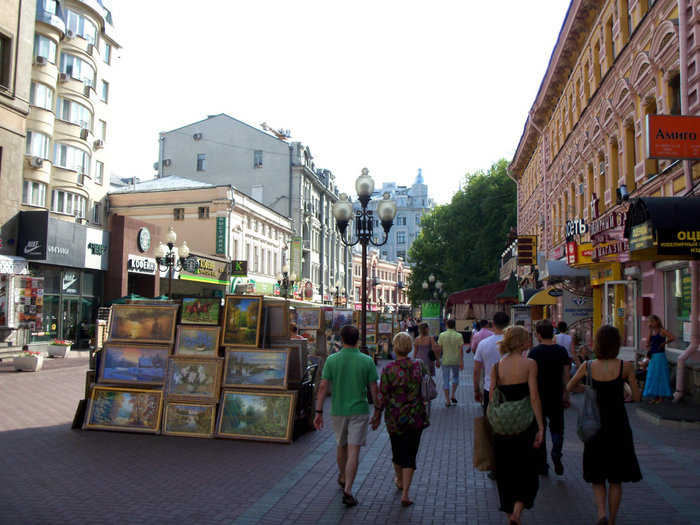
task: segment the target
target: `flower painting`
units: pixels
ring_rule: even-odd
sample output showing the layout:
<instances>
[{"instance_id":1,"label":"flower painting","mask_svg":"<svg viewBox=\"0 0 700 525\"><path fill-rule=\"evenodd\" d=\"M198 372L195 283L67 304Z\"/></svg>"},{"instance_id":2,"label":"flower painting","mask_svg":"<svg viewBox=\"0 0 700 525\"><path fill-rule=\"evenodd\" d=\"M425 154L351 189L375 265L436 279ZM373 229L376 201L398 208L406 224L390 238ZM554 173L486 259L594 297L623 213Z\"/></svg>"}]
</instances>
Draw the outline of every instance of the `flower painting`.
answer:
<instances>
[{"instance_id":1,"label":"flower painting","mask_svg":"<svg viewBox=\"0 0 700 525\"><path fill-rule=\"evenodd\" d=\"M106 343L103 349L100 361L99 382L104 383L113 383L133 385L146 385L163 386L165 379L165 373L167 368L170 351L170 347L150 347L134 345L121 345Z\"/></svg>"},{"instance_id":2,"label":"flower painting","mask_svg":"<svg viewBox=\"0 0 700 525\"><path fill-rule=\"evenodd\" d=\"M287 389L288 362L290 350L257 350L227 349L223 382L223 387L242 387Z\"/></svg>"},{"instance_id":3,"label":"flower painting","mask_svg":"<svg viewBox=\"0 0 700 525\"><path fill-rule=\"evenodd\" d=\"M162 400L163 391L159 390L148 390L101 386L93 386L89 402L84 427L86 429L99 429L123 431L157 433L160 427Z\"/></svg>"},{"instance_id":4,"label":"flower painting","mask_svg":"<svg viewBox=\"0 0 700 525\"><path fill-rule=\"evenodd\" d=\"M215 357L218 355L218 344L220 327L208 326L196 326L180 325L177 329L177 334L175 350L175 354L182 355L210 356Z\"/></svg>"},{"instance_id":5,"label":"flower painting","mask_svg":"<svg viewBox=\"0 0 700 525\"><path fill-rule=\"evenodd\" d=\"M297 308L297 324L301 330L302 329L317 330L321 328L322 312L320 308Z\"/></svg>"},{"instance_id":6,"label":"flower painting","mask_svg":"<svg viewBox=\"0 0 700 525\"><path fill-rule=\"evenodd\" d=\"M128 304L114 304L111 308L111 317L109 337L110 341L115 342L164 344L172 345L174 341L178 305L150 305Z\"/></svg>"},{"instance_id":7,"label":"flower painting","mask_svg":"<svg viewBox=\"0 0 700 525\"><path fill-rule=\"evenodd\" d=\"M165 392L168 400L176 399L183 400L216 401L218 397L221 377L222 359L218 358L172 356L169 362Z\"/></svg>"},{"instance_id":8,"label":"flower painting","mask_svg":"<svg viewBox=\"0 0 700 525\"><path fill-rule=\"evenodd\" d=\"M276 393L268 392L236 391L227 390L222 393L219 409L218 425L216 432L217 437L283 442L289 443L291 439L294 420L295 392Z\"/></svg>"},{"instance_id":9,"label":"flower painting","mask_svg":"<svg viewBox=\"0 0 700 525\"><path fill-rule=\"evenodd\" d=\"M167 435L173 435L193 437L209 438L213 437L215 424L216 412L216 403L210 403L206 404L194 403L167 402L164 411L162 434Z\"/></svg>"},{"instance_id":10,"label":"flower painting","mask_svg":"<svg viewBox=\"0 0 700 525\"><path fill-rule=\"evenodd\" d=\"M262 305L262 296L249 296L227 295L225 299L224 317L221 346L240 346L255 347L259 346Z\"/></svg>"}]
</instances>

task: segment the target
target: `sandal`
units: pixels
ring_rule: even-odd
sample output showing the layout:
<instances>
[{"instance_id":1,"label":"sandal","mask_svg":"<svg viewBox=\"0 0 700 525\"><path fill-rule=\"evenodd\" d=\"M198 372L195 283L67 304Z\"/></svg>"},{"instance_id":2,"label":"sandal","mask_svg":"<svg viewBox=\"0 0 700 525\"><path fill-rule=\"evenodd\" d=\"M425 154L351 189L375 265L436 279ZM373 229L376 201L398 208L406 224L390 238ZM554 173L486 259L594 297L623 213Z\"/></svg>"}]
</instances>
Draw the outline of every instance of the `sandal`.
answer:
<instances>
[{"instance_id":1,"label":"sandal","mask_svg":"<svg viewBox=\"0 0 700 525\"><path fill-rule=\"evenodd\" d=\"M452 399L451 397L451 403L454 404L458 404L458 403L457 399L453 397Z\"/></svg>"},{"instance_id":2,"label":"sandal","mask_svg":"<svg viewBox=\"0 0 700 525\"><path fill-rule=\"evenodd\" d=\"M402 491L403 489L399 484L398 482L398 478L396 477L394 477L393 480L394 485L396 486L397 490Z\"/></svg>"},{"instance_id":3,"label":"sandal","mask_svg":"<svg viewBox=\"0 0 700 525\"><path fill-rule=\"evenodd\" d=\"M342 503L349 507L353 506L358 504L358 500L352 495L344 492L343 495L342 499Z\"/></svg>"},{"instance_id":4,"label":"sandal","mask_svg":"<svg viewBox=\"0 0 700 525\"><path fill-rule=\"evenodd\" d=\"M451 403L449 402L445 402L445 406L448 407L452 406L451 405Z\"/></svg>"},{"instance_id":5,"label":"sandal","mask_svg":"<svg viewBox=\"0 0 700 525\"><path fill-rule=\"evenodd\" d=\"M403 500L402 499L401 504L403 507L407 507L413 504L415 502L411 499L407 500Z\"/></svg>"},{"instance_id":6,"label":"sandal","mask_svg":"<svg viewBox=\"0 0 700 525\"><path fill-rule=\"evenodd\" d=\"M345 482L342 479L342 474L339 474L337 480L338 485L343 489L344 489Z\"/></svg>"}]
</instances>

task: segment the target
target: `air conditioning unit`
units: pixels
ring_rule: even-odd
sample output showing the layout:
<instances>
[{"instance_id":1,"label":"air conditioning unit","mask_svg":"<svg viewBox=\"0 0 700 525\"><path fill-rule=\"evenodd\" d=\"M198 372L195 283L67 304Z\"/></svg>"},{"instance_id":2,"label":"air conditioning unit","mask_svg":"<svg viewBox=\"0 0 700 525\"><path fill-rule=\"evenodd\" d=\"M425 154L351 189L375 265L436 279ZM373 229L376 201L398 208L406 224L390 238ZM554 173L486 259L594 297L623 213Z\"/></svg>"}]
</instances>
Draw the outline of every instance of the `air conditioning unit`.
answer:
<instances>
[{"instance_id":1,"label":"air conditioning unit","mask_svg":"<svg viewBox=\"0 0 700 525\"><path fill-rule=\"evenodd\" d=\"M71 78L69 74L65 73L60 73L59 76L59 81L62 82L68 82Z\"/></svg>"},{"instance_id":2,"label":"air conditioning unit","mask_svg":"<svg viewBox=\"0 0 700 525\"><path fill-rule=\"evenodd\" d=\"M77 173L77 178L76 182L78 186L83 186L84 184L85 175L86 174L78 172L80 173Z\"/></svg>"},{"instance_id":3,"label":"air conditioning unit","mask_svg":"<svg viewBox=\"0 0 700 525\"><path fill-rule=\"evenodd\" d=\"M35 56L33 62L34 65L43 66L45 66L48 62L47 58L43 56Z\"/></svg>"},{"instance_id":4,"label":"air conditioning unit","mask_svg":"<svg viewBox=\"0 0 700 525\"><path fill-rule=\"evenodd\" d=\"M68 29L65 34L66 38L68 39L72 39L76 37L76 34L74 30Z\"/></svg>"},{"instance_id":5,"label":"air conditioning unit","mask_svg":"<svg viewBox=\"0 0 700 525\"><path fill-rule=\"evenodd\" d=\"M90 43L87 46L87 53L92 56L93 54L94 49L94 45Z\"/></svg>"},{"instance_id":6,"label":"air conditioning unit","mask_svg":"<svg viewBox=\"0 0 700 525\"><path fill-rule=\"evenodd\" d=\"M89 85L85 85L83 90L84 94L84 96L89 98L90 94L91 88Z\"/></svg>"},{"instance_id":7,"label":"air conditioning unit","mask_svg":"<svg viewBox=\"0 0 700 525\"><path fill-rule=\"evenodd\" d=\"M194 140L201 140L202 136L202 134L200 133L195 133L193 136Z\"/></svg>"},{"instance_id":8,"label":"air conditioning unit","mask_svg":"<svg viewBox=\"0 0 700 525\"><path fill-rule=\"evenodd\" d=\"M162 161L163 165L164 166L170 166L171 164L171 159L165 159Z\"/></svg>"},{"instance_id":9,"label":"air conditioning unit","mask_svg":"<svg viewBox=\"0 0 700 525\"><path fill-rule=\"evenodd\" d=\"M41 168L43 165L43 158L36 156L34 156L29 159L29 163L32 168Z\"/></svg>"},{"instance_id":10,"label":"air conditioning unit","mask_svg":"<svg viewBox=\"0 0 700 525\"><path fill-rule=\"evenodd\" d=\"M102 139L98 139L94 141L94 145L95 149L99 149L104 147L104 140Z\"/></svg>"},{"instance_id":11,"label":"air conditioning unit","mask_svg":"<svg viewBox=\"0 0 700 525\"><path fill-rule=\"evenodd\" d=\"M84 140L86 140L88 137L88 133L90 132L86 129L81 129L80 132L80 138Z\"/></svg>"}]
</instances>

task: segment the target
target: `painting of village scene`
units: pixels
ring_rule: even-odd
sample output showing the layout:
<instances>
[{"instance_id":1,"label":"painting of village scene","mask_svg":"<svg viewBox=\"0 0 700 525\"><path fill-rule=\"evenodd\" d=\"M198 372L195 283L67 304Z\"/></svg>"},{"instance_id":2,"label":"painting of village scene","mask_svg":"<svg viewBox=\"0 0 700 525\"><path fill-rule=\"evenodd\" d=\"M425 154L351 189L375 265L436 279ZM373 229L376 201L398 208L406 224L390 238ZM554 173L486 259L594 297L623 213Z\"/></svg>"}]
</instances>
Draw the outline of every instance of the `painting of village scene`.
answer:
<instances>
[{"instance_id":1,"label":"painting of village scene","mask_svg":"<svg viewBox=\"0 0 700 525\"><path fill-rule=\"evenodd\" d=\"M272 388L287 389L287 382L288 362L290 350L251 350L227 349L226 356L224 377L222 385L228 387Z\"/></svg>"},{"instance_id":2,"label":"painting of village scene","mask_svg":"<svg viewBox=\"0 0 700 525\"><path fill-rule=\"evenodd\" d=\"M250 392L225 390L222 394L216 436L221 437L290 443L292 435L295 393Z\"/></svg>"},{"instance_id":3,"label":"painting of village scene","mask_svg":"<svg viewBox=\"0 0 700 525\"><path fill-rule=\"evenodd\" d=\"M177 334L175 350L175 354L182 355L210 356L215 357L218 355L218 346L220 327L216 326L192 326L182 325L177 327Z\"/></svg>"},{"instance_id":4,"label":"painting of village scene","mask_svg":"<svg viewBox=\"0 0 700 525\"><path fill-rule=\"evenodd\" d=\"M215 425L216 409L216 403L205 404L167 402L164 411L163 426L162 433L166 435L173 435L205 438L209 438L213 437Z\"/></svg>"},{"instance_id":5,"label":"painting of village scene","mask_svg":"<svg viewBox=\"0 0 700 525\"><path fill-rule=\"evenodd\" d=\"M304 329L317 330L321 328L321 317L322 311L318 308L297 308L297 324L300 329Z\"/></svg>"},{"instance_id":6,"label":"painting of village scene","mask_svg":"<svg viewBox=\"0 0 700 525\"><path fill-rule=\"evenodd\" d=\"M162 400L162 390L151 390L131 389L103 386L95 386L92 390L88 406L84 429L99 429L123 431L157 433L160 427Z\"/></svg>"},{"instance_id":7,"label":"painting of village scene","mask_svg":"<svg viewBox=\"0 0 700 525\"><path fill-rule=\"evenodd\" d=\"M102 352L99 375L99 382L104 383L134 384L139 385L163 385L171 347L151 347L120 345L106 343Z\"/></svg>"},{"instance_id":8,"label":"painting of village scene","mask_svg":"<svg viewBox=\"0 0 700 525\"><path fill-rule=\"evenodd\" d=\"M259 346L261 313L262 309L262 296L245 296L227 295L225 301L223 330L221 346L240 346L255 347Z\"/></svg>"},{"instance_id":9,"label":"painting of village scene","mask_svg":"<svg viewBox=\"0 0 700 525\"><path fill-rule=\"evenodd\" d=\"M349 324L353 324L353 311L348 309L336 309L333 313L333 317L332 330L335 332L339 331L341 327Z\"/></svg>"},{"instance_id":10,"label":"painting of village scene","mask_svg":"<svg viewBox=\"0 0 700 525\"><path fill-rule=\"evenodd\" d=\"M216 401L219 396L221 373L223 358L207 358L172 356L169 362L165 393L169 401L175 398L183 400Z\"/></svg>"},{"instance_id":11,"label":"painting of village scene","mask_svg":"<svg viewBox=\"0 0 700 525\"><path fill-rule=\"evenodd\" d=\"M173 345L174 339L178 305L150 305L128 304L116 304L111 306L111 318L109 339L114 342L120 342L162 344Z\"/></svg>"},{"instance_id":12,"label":"painting of village scene","mask_svg":"<svg viewBox=\"0 0 700 525\"><path fill-rule=\"evenodd\" d=\"M186 324L195 324L218 325L219 319L221 300L220 298L182 298L181 323Z\"/></svg>"}]
</instances>

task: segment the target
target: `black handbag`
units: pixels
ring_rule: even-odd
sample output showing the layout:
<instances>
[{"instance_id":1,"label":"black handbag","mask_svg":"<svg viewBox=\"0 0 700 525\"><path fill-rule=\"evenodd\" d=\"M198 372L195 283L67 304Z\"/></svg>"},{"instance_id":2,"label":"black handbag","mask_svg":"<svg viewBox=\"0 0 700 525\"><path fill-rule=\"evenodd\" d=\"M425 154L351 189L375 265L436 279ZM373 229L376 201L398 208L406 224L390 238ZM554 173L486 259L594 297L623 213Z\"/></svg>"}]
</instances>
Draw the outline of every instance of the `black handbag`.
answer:
<instances>
[{"instance_id":1,"label":"black handbag","mask_svg":"<svg viewBox=\"0 0 700 525\"><path fill-rule=\"evenodd\" d=\"M431 349L430 351L429 349L428 356L429 360L434 362L435 361L437 360L437 357L434 351Z\"/></svg>"}]
</instances>

